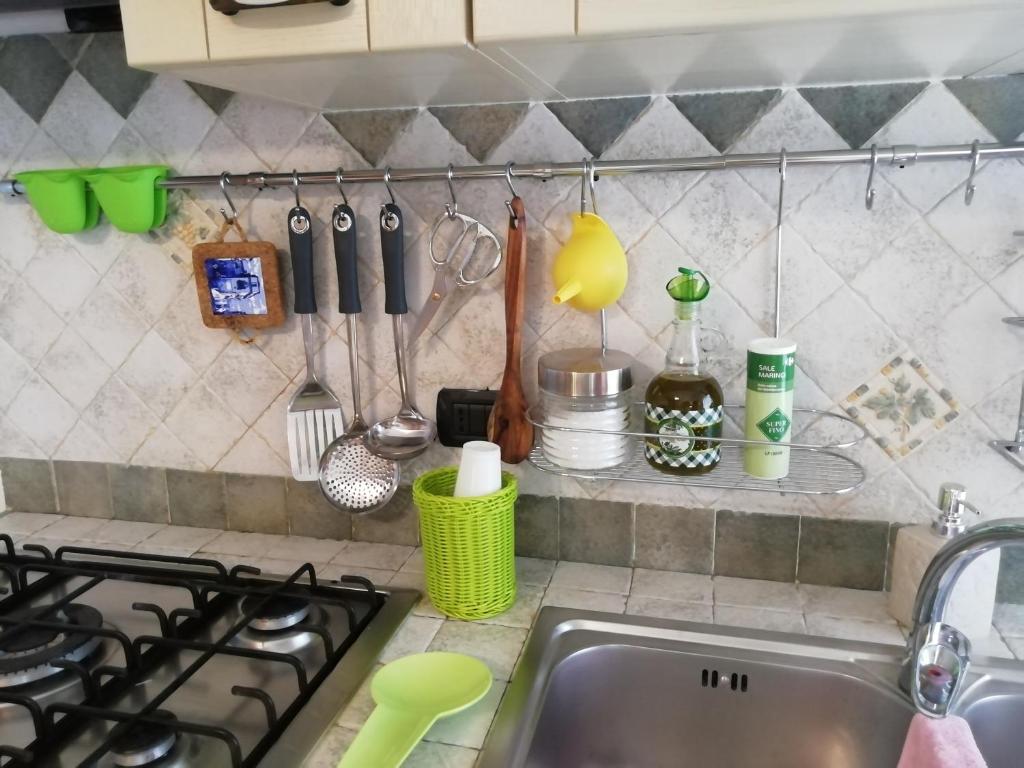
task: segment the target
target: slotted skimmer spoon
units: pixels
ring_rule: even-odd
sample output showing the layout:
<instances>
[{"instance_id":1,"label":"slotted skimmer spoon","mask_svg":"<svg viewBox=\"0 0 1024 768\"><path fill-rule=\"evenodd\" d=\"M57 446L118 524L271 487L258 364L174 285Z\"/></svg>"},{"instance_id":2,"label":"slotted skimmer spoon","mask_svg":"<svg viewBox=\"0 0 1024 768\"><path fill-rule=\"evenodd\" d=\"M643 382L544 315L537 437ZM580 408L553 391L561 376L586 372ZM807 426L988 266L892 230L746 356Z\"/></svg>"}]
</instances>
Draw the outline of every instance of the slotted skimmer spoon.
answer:
<instances>
[{"instance_id":1,"label":"slotted skimmer spoon","mask_svg":"<svg viewBox=\"0 0 1024 768\"><path fill-rule=\"evenodd\" d=\"M356 315L361 312L356 245L355 214L346 202L335 207L332 223L341 312L346 316L353 405L352 417L346 432L332 443L321 458L319 479L321 491L327 500L340 510L358 514L373 513L389 502L394 495L400 481L400 468L397 462L374 454L366 447L365 438L368 428L361 413L357 329Z\"/></svg>"},{"instance_id":2,"label":"slotted skimmer spoon","mask_svg":"<svg viewBox=\"0 0 1024 768\"><path fill-rule=\"evenodd\" d=\"M294 312L300 317L306 364L306 380L290 400L287 415L287 434L292 475L298 481L314 481L318 479L320 459L327 448L344 429L341 406L333 392L318 380L316 372L313 318L317 311L313 273L313 242L310 213L301 204L298 191L299 183L297 172L293 172L293 182L296 204L288 214L289 241L295 293Z\"/></svg>"}]
</instances>

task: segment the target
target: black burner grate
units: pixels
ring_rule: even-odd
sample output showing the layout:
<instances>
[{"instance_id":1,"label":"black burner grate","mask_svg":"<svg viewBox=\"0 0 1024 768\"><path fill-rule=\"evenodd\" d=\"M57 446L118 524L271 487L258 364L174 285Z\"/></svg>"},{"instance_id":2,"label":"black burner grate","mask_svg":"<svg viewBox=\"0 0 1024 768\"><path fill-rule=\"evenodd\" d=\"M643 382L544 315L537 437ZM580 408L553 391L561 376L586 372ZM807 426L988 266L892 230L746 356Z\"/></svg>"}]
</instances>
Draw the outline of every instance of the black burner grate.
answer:
<instances>
[{"instance_id":1,"label":"black burner grate","mask_svg":"<svg viewBox=\"0 0 1024 768\"><path fill-rule=\"evenodd\" d=\"M54 553L41 546L25 545L26 553L18 554L10 537L0 534L0 567L10 578L9 594L0 601L0 651L9 653L0 663L16 662L11 649L33 650L44 644L49 651L64 641L109 640L120 645L125 660L124 667L104 666L89 670L65 650L41 661L80 678L85 697L80 703L54 703L43 708L28 695L0 688L0 702L24 707L32 718L36 739L27 749L0 744L0 758L9 758L7 765L35 764L55 755L84 727L101 720L112 724L106 738L78 765L91 766L105 756L130 762L129 753L144 753L147 746L172 744L177 734L216 739L226 745L233 768L255 766L385 603L385 598L366 578L342 576L340 586L323 586L309 563L283 581L262 580L259 569L241 565L229 570L217 561L63 546ZM297 684L297 695L280 711L266 690L235 685L231 694L261 702L266 714L268 732L245 754L236 735L225 728L199 724L164 709L166 701L217 655L242 657L290 667ZM108 579L128 580L187 589L193 606L165 613L157 604L137 602L131 608L156 615L161 634L130 638L118 630L102 626L102 617L89 615L74 601ZM294 654L240 647L231 643L241 632L278 626L319 636L327 660L313 675ZM181 650L199 654L137 712L122 712L110 704ZM309 617L329 606L344 610L350 631L341 642ZM202 632L236 609L239 618L213 642L201 640ZM64 587L61 599L39 606L38 597L51 594L56 586ZM70 580L86 580L70 590Z\"/></svg>"}]
</instances>

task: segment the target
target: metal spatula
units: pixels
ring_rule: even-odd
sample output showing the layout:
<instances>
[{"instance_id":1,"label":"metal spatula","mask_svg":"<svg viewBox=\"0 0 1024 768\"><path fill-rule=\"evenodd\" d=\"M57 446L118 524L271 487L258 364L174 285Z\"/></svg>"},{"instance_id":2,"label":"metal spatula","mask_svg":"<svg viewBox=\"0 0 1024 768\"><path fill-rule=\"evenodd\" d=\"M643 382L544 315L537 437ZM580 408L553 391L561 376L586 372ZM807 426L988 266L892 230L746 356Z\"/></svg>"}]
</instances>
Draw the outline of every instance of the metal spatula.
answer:
<instances>
[{"instance_id":1,"label":"metal spatula","mask_svg":"<svg viewBox=\"0 0 1024 768\"><path fill-rule=\"evenodd\" d=\"M342 409L338 400L331 390L319 382L316 373L313 318L317 310L314 290L313 267L313 244L310 213L300 205L297 178L295 187L296 205L288 214L288 226L295 295L294 312L300 316L306 363L306 380L290 400L287 417L287 434L292 475L297 481L318 481L320 458L327 448L344 430Z\"/></svg>"}]
</instances>

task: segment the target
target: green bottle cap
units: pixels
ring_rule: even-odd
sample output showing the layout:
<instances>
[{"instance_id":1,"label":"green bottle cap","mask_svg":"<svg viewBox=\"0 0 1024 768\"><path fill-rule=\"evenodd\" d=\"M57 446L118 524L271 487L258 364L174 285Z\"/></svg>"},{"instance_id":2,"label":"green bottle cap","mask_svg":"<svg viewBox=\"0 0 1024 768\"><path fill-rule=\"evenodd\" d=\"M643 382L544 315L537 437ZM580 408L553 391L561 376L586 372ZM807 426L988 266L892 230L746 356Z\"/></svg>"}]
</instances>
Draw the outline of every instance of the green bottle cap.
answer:
<instances>
[{"instance_id":1,"label":"green bottle cap","mask_svg":"<svg viewBox=\"0 0 1024 768\"><path fill-rule=\"evenodd\" d=\"M670 280L666 286L667 292L674 300L684 302L698 302L707 297L710 289L710 284L706 276L701 271L687 268L678 268L680 274Z\"/></svg>"}]
</instances>

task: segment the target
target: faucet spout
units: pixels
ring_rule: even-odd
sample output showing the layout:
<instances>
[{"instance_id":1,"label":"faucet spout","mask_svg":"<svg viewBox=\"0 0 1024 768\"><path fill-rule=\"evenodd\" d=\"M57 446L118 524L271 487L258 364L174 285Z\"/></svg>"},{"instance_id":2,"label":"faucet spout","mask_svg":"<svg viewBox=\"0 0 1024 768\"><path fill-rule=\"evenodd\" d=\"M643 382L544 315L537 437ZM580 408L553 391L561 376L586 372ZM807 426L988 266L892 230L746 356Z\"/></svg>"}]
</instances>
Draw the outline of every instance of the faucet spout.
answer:
<instances>
[{"instance_id":1,"label":"faucet spout","mask_svg":"<svg viewBox=\"0 0 1024 768\"><path fill-rule=\"evenodd\" d=\"M913 611L913 625L909 636L906 655L900 677L900 685L912 698L919 711L931 717L944 717L951 708L962 685L969 665L970 645L964 634L944 623L953 590L960 576L973 561L989 551L1009 545L1024 545L1024 518L1007 518L974 526L944 546L936 555L926 570L918 590Z\"/></svg>"}]
</instances>

